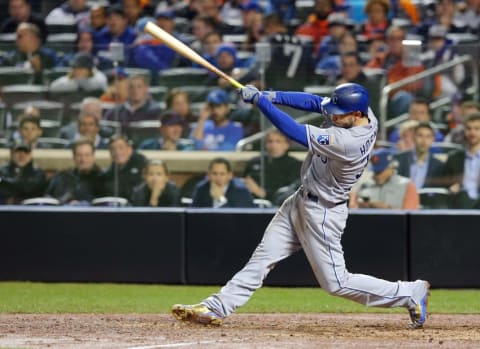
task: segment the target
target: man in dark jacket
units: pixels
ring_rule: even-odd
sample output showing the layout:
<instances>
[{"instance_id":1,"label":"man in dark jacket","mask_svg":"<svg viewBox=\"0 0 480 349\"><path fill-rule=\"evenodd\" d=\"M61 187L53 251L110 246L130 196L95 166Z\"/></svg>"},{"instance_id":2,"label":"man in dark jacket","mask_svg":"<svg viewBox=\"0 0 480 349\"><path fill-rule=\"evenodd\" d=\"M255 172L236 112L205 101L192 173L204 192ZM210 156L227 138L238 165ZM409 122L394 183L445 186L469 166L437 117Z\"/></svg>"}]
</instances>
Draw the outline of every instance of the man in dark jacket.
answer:
<instances>
[{"instance_id":1,"label":"man in dark jacket","mask_svg":"<svg viewBox=\"0 0 480 349\"><path fill-rule=\"evenodd\" d=\"M434 157L431 152L431 148L434 141L435 131L429 123L423 122L415 127L414 134L414 139L415 145L413 150L404 151L394 156L398 163L397 174L408 177L414 182L417 189L428 187L438 187L443 186L443 180L444 163L440 160Z\"/></svg>"},{"instance_id":2,"label":"man in dark jacket","mask_svg":"<svg viewBox=\"0 0 480 349\"><path fill-rule=\"evenodd\" d=\"M451 208L468 209L479 207L480 199L480 113L476 112L469 115L465 122L465 131L466 149L450 153L445 164L445 173L446 183L450 192L450 201L449 205Z\"/></svg>"},{"instance_id":3,"label":"man in dark jacket","mask_svg":"<svg viewBox=\"0 0 480 349\"><path fill-rule=\"evenodd\" d=\"M102 171L99 166L95 163L95 148L92 141L86 138L81 138L74 142L72 149L75 167L61 172L55 175L51 180L45 195L57 198L63 204L83 205L88 204L95 198L101 196L103 184L102 177Z\"/></svg>"},{"instance_id":4,"label":"man in dark jacket","mask_svg":"<svg viewBox=\"0 0 480 349\"><path fill-rule=\"evenodd\" d=\"M33 163L32 152L30 145L24 144L17 144L12 147L11 152L11 159L8 165L0 167L0 204L19 204L25 199L42 196L47 183L45 173L42 169L36 168Z\"/></svg>"},{"instance_id":5,"label":"man in dark jacket","mask_svg":"<svg viewBox=\"0 0 480 349\"><path fill-rule=\"evenodd\" d=\"M142 183L142 171L148 160L141 154L134 152L132 145L126 136L120 135L114 135L110 140L109 147L112 163L104 175L104 195L109 196L123 197L128 200L131 198L132 192L134 187Z\"/></svg>"},{"instance_id":6,"label":"man in dark jacket","mask_svg":"<svg viewBox=\"0 0 480 349\"><path fill-rule=\"evenodd\" d=\"M193 207L210 207L214 208L237 207L254 207L253 198L249 191L241 180L234 178L232 168L230 162L224 158L215 158L210 162L206 179L197 184L193 193Z\"/></svg>"}]
</instances>

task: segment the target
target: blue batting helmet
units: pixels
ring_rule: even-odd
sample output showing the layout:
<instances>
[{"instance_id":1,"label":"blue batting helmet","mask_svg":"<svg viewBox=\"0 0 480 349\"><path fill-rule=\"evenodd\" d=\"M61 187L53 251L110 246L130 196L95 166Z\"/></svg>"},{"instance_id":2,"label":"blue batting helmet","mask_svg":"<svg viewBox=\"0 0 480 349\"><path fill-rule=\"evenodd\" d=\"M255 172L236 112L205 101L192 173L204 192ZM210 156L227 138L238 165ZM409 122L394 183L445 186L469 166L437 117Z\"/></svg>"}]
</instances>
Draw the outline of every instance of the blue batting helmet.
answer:
<instances>
[{"instance_id":1,"label":"blue batting helmet","mask_svg":"<svg viewBox=\"0 0 480 349\"><path fill-rule=\"evenodd\" d=\"M330 98L324 98L321 104L323 114L328 115L342 115L358 111L362 112L362 114L367 115L368 113L369 98L367 90L361 85L354 83L345 83L336 87Z\"/></svg>"}]
</instances>

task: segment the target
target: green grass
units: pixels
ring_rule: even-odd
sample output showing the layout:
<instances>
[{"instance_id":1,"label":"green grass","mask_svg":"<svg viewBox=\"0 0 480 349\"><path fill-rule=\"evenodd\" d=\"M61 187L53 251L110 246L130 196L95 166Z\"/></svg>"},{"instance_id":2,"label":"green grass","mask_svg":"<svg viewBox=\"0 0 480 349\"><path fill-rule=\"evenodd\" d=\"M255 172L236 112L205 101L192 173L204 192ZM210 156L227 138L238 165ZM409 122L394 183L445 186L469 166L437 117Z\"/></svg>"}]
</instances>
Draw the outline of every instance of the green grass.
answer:
<instances>
[{"instance_id":1,"label":"green grass","mask_svg":"<svg viewBox=\"0 0 480 349\"><path fill-rule=\"evenodd\" d=\"M92 284L58 283L4 282L0 282L0 313L168 313L173 303L196 303L210 294L219 290L217 286L140 285L126 284ZM393 309L369 308L338 297L332 297L319 288L291 288L265 287L256 292L252 298L245 306L240 308L238 312L259 313L265 312L274 313L305 313L314 312L337 313L387 312L403 312L405 309ZM480 313L480 290L432 290L429 307L430 311L434 313Z\"/></svg>"}]
</instances>

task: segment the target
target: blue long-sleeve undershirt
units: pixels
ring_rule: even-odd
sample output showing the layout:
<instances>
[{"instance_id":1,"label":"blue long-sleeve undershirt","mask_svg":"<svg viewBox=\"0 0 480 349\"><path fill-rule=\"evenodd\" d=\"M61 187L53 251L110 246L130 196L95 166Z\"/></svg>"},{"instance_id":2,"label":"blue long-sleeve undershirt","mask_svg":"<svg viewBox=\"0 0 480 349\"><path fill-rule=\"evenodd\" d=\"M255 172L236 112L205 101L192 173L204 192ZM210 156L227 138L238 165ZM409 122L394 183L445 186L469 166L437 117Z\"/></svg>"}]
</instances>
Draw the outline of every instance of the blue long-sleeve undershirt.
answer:
<instances>
[{"instance_id":1,"label":"blue long-sleeve undershirt","mask_svg":"<svg viewBox=\"0 0 480 349\"><path fill-rule=\"evenodd\" d=\"M275 98L272 102L275 104L283 105L306 111L322 113L321 108L322 97L308 93L302 92L289 92L277 91L275 97Z\"/></svg>"},{"instance_id":2,"label":"blue long-sleeve undershirt","mask_svg":"<svg viewBox=\"0 0 480 349\"><path fill-rule=\"evenodd\" d=\"M297 122L287 114L282 111L273 105L268 99L263 96L260 96L257 105L258 107L269 120L283 133L289 138L306 147L308 147L308 142L307 135L306 126Z\"/></svg>"}]
</instances>

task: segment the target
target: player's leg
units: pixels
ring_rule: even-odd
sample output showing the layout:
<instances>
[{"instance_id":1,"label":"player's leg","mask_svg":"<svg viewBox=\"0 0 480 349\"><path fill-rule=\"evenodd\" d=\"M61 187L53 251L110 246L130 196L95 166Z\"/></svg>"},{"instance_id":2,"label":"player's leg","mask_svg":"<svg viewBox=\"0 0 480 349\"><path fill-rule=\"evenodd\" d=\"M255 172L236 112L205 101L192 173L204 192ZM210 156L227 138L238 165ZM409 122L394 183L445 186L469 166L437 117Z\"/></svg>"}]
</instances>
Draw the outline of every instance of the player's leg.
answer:
<instances>
[{"instance_id":1,"label":"player's leg","mask_svg":"<svg viewBox=\"0 0 480 349\"><path fill-rule=\"evenodd\" d=\"M426 305L429 285L426 281L418 280L414 282L406 282L400 281L392 282L366 275L349 273L346 269L341 239L348 214L346 204L329 209L322 208L313 202L305 202L304 215L308 228L303 231L299 231L299 239L320 285L331 294L343 297L369 306L386 307L395 307L402 306L408 308L411 312L412 322L419 327L425 321L426 311Z\"/></svg>"},{"instance_id":2,"label":"player's leg","mask_svg":"<svg viewBox=\"0 0 480 349\"><path fill-rule=\"evenodd\" d=\"M270 271L275 267L276 263L286 258L301 248L300 244L291 226L290 213L292 205L292 197L289 197L284 203L272 220L266 229L262 240L253 253L250 259L241 271L235 274L231 280L217 293L210 296L199 304L193 305L174 305L172 311L178 319L207 324L212 324L217 325L221 323L223 318L231 314L237 308L246 303L256 290L262 286L263 281Z\"/></svg>"}]
</instances>

